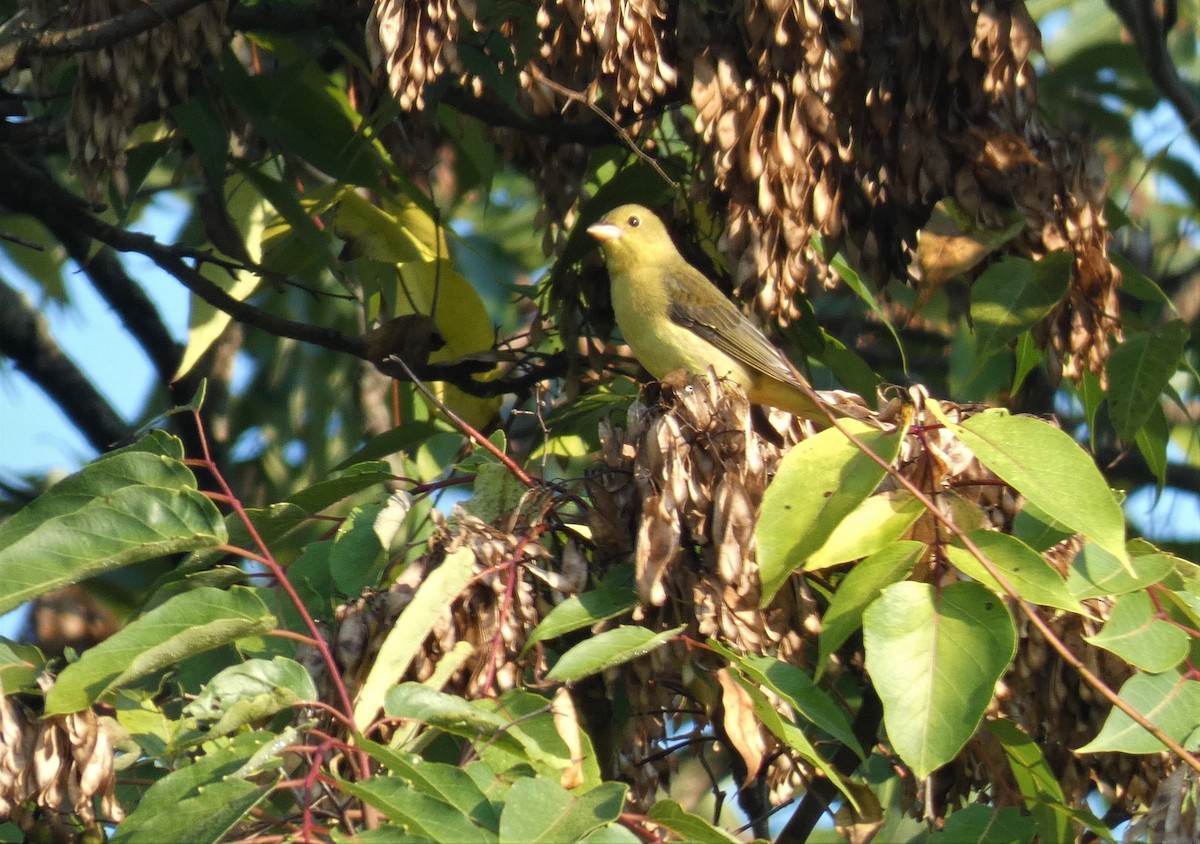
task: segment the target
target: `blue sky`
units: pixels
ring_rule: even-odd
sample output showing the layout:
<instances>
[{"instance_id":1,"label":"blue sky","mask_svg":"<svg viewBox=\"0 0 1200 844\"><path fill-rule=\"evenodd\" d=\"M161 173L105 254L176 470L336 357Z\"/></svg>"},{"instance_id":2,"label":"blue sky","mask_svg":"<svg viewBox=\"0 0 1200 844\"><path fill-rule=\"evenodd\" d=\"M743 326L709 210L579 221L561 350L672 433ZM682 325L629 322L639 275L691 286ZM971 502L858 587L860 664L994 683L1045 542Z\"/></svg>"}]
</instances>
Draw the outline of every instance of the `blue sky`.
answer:
<instances>
[{"instance_id":1,"label":"blue sky","mask_svg":"<svg viewBox=\"0 0 1200 844\"><path fill-rule=\"evenodd\" d=\"M119 320L73 263L68 266L65 282L71 304L65 306L43 300L40 288L0 253L0 272L6 281L27 296L49 322L52 334L66 353L127 421L136 422L156 377L148 358L122 327ZM0 476L10 480L24 474L36 475L56 470L71 472L95 456L95 452L52 402L6 358L0 358ZM188 291L142 255L122 255L122 261L131 277L140 281L174 337L183 343L187 335ZM136 227L169 242L174 238L182 221L183 203L169 194L161 194Z\"/></svg>"}]
</instances>

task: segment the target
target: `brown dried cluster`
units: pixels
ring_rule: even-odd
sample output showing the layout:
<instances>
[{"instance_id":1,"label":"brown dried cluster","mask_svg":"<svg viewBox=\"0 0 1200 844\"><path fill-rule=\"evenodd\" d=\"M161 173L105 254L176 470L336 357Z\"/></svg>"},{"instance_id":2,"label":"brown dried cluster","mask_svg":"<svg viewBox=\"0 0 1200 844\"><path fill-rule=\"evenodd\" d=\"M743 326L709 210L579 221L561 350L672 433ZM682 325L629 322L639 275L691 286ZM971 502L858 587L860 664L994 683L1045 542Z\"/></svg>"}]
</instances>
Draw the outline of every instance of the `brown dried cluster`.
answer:
<instances>
[{"instance_id":1,"label":"brown dried cluster","mask_svg":"<svg viewBox=\"0 0 1200 844\"><path fill-rule=\"evenodd\" d=\"M578 101L595 102L603 95L615 113L639 115L675 87L678 74L664 53L665 5L661 0L632 0L628 2L570 3L542 0L532 21L518 16L503 22L498 29L514 46L531 36L537 40L533 54L519 61L517 100L528 115L543 116L562 113L570 119L586 114ZM390 89L404 111L424 109L424 88L444 72L453 75L479 95L484 81L464 68L455 42L469 29L478 29L474 1L464 0L382 0L372 7L367 29L372 62L386 72ZM494 138L509 160L521 162L541 189L546 202L537 219L546 232L543 242L547 254L556 254L565 243L588 164L587 150L582 145L498 127ZM580 101L569 100L562 91L572 91Z\"/></svg>"},{"instance_id":2,"label":"brown dried cluster","mask_svg":"<svg viewBox=\"0 0 1200 844\"><path fill-rule=\"evenodd\" d=\"M1032 55L1040 46L1040 34L1022 3L909 0L746 0L732 5L686 3L544 0L534 20L538 48L525 64L518 45L528 41L528 18L501 23L520 70L518 97L529 113L589 117L545 80L550 79L615 113L640 119L630 134L646 141L688 90L702 149L690 192L727 210L724 246L739 290L765 315L786 322L796 316L796 292L835 280L813 240L817 234L844 249L852 265L877 279L921 277L916 241L936 202L951 198L982 232L995 230L1016 216L1025 226L1003 251L1033 258L1061 248L1076 255L1070 296L1043 325L1039 337L1057 352L1067 376L1101 371L1120 321L1115 294L1121 275L1108 259L1103 180L1083 143L1051 130L1038 115ZM442 60L453 30L455 0L391 1L375 6L372 33L403 32L383 54L392 90L404 106L420 105L420 92ZM552 161L537 179L551 207L542 221L549 226L568 225L588 161L577 151L559 160L556 142L542 136L519 138L507 129L501 142L511 156ZM548 252L561 248L562 236L547 236Z\"/></svg>"},{"instance_id":3,"label":"brown dried cluster","mask_svg":"<svg viewBox=\"0 0 1200 844\"><path fill-rule=\"evenodd\" d=\"M402 0L381 0L372 7L367 26L367 46L372 63L385 69L390 89L403 110L423 109L425 86L447 71L463 77L463 69L456 48L462 26L474 27L476 12L474 0L429 0L425 3Z\"/></svg>"},{"instance_id":4,"label":"brown dried cluster","mask_svg":"<svg viewBox=\"0 0 1200 844\"><path fill-rule=\"evenodd\" d=\"M98 199L109 181L121 197L127 195L126 148L130 133L139 121L139 114L149 107L165 108L172 96L187 99L190 73L207 57L219 56L228 37L224 22L229 0L213 0L196 6L152 28L107 45L76 54L76 72L66 130L69 154L91 196ZM33 31L83 29L117 20L143 4L140 0L84 0L75 3L56 0L21 0L27 14L27 24ZM40 59L32 66L37 87L43 93L53 92L54 59Z\"/></svg>"},{"instance_id":5,"label":"brown dried cluster","mask_svg":"<svg viewBox=\"0 0 1200 844\"><path fill-rule=\"evenodd\" d=\"M725 22L689 21L699 32L693 39L704 45L692 61L691 99L697 113L696 128L707 145L714 186L728 198L728 216L723 248L734 260L734 283L744 294L757 296L757 306L762 312L785 321L796 315L791 301L822 261L812 245L814 232L837 238L843 231L842 162L853 155L837 118L849 104L838 102L848 54L863 44L862 20L854 2L749 2L744 5L744 19Z\"/></svg>"},{"instance_id":6,"label":"brown dried cluster","mask_svg":"<svg viewBox=\"0 0 1200 844\"><path fill-rule=\"evenodd\" d=\"M96 714L90 710L40 719L25 709L15 697L4 695L0 688L0 821L10 820L27 834L45 835L48 830L55 841L103 840L102 824L121 821L125 814L116 800L113 745ZM45 692L51 684L48 680L42 684Z\"/></svg>"},{"instance_id":7,"label":"brown dried cluster","mask_svg":"<svg viewBox=\"0 0 1200 844\"><path fill-rule=\"evenodd\" d=\"M818 630L811 596L783 589L771 608L759 610L761 592L757 574L754 529L765 488L786 448L803 437L802 429L785 414L777 414L780 445L756 433L745 395L708 376L672 393L674 401L658 404L633 403L622 429L602 422L602 468L589 479L589 492L595 505L590 515L598 565L603 569L606 560L625 561L632 552L643 614L664 627L689 622L700 637L717 637L746 652L780 651L780 658L802 660L805 619Z\"/></svg>"},{"instance_id":8,"label":"brown dried cluster","mask_svg":"<svg viewBox=\"0 0 1200 844\"><path fill-rule=\"evenodd\" d=\"M438 620L405 676L394 681L428 681L441 659L463 644L469 646L469 654L444 687L445 691L473 699L488 693L505 691L516 686L524 666L516 660L530 632L541 618L531 568L552 558L543 545L491 526L465 513L458 513L450 526L445 524L428 553L407 566L398 580L385 592L369 594L340 606L331 642L349 693L355 695L372 667L385 638L427 574L458 549L467 548L474 554L476 576ZM315 676L321 677L325 670L311 652L303 659Z\"/></svg>"},{"instance_id":9,"label":"brown dried cluster","mask_svg":"<svg viewBox=\"0 0 1200 844\"><path fill-rule=\"evenodd\" d=\"M755 432L750 406L741 391L731 390L722 382L705 376L665 396L662 403L635 402L629 409L624 429L603 423L601 468L590 477L588 487L594 506L590 514L597 568L634 558L640 605L634 619L654 630L686 624L691 638L716 638L745 653L771 653L796 664L807 664L806 644L820 628L816 600L802 579L794 578L764 610L759 608L761 593L755 555L754 528L765 489L787 447L802 439L806 432L786 414L774 414L775 435L771 441ZM674 645L658 649L632 664L625 677L629 698L639 716L632 721L617 756L620 770L633 787L632 800L648 803L671 773L669 758L652 765L642 762L668 734L668 713L678 708L680 692L698 701L721 699L723 693L710 687L721 660ZM744 735L742 717L713 713L726 731ZM780 756L771 766L772 778L792 780L791 761ZM772 748L775 742L765 730L760 730L748 744Z\"/></svg>"}]
</instances>

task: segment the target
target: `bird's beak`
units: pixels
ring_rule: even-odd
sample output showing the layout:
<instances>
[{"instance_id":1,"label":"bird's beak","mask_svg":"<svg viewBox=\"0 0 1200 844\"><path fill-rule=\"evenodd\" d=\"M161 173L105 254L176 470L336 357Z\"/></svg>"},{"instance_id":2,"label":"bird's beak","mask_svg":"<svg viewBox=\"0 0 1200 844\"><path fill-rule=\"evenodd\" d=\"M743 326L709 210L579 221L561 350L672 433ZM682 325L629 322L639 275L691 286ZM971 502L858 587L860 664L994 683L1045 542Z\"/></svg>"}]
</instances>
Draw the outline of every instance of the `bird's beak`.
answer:
<instances>
[{"instance_id":1,"label":"bird's beak","mask_svg":"<svg viewBox=\"0 0 1200 844\"><path fill-rule=\"evenodd\" d=\"M592 236L603 243L612 240L619 238L621 235L621 230L618 226L608 223L595 223L585 230Z\"/></svg>"}]
</instances>

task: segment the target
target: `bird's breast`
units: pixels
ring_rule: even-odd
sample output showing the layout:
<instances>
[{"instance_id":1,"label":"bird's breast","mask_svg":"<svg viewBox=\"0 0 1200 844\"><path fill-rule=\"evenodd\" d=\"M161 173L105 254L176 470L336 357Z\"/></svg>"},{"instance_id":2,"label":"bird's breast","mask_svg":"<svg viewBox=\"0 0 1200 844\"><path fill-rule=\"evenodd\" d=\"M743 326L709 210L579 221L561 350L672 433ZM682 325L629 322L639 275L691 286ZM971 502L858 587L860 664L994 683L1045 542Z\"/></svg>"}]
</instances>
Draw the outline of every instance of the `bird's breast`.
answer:
<instances>
[{"instance_id":1,"label":"bird's breast","mask_svg":"<svg viewBox=\"0 0 1200 844\"><path fill-rule=\"evenodd\" d=\"M620 282L614 281L611 290L611 298L615 316L624 338L641 364L658 380L682 368L698 375L712 365L719 376L727 376L749 388L749 376L741 365L687 328L672 321L668 314L670 302L663 283L631 283L627 277ZM650 272L649 268L640 268L639 273Z\"/></svg>"}]
</instances>

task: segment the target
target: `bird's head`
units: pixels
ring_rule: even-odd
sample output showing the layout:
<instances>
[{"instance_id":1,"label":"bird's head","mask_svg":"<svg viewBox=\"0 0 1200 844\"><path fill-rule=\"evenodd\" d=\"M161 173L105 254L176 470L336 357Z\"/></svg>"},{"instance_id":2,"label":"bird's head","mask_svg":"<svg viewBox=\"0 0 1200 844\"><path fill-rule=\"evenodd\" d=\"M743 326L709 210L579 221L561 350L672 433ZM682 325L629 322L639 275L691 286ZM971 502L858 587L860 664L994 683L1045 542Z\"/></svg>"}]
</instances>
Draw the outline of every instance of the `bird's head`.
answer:
<instances>
[{"instance_id":1,"label":"bird's head","mask_svg":"<svg viewBox=\"0 0 1200 844\"><path fill-rule=\"evenodd\" d=\"M587 232L599 241L611 272L629 269L637 265L669 260L678 254L664 224L652 211L640 205L631 204L618 207L604 214L598 222L588 227Z\"/></svg>"}]
</instances>

